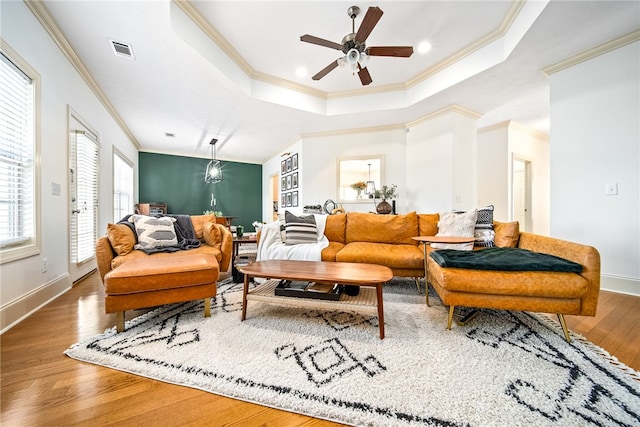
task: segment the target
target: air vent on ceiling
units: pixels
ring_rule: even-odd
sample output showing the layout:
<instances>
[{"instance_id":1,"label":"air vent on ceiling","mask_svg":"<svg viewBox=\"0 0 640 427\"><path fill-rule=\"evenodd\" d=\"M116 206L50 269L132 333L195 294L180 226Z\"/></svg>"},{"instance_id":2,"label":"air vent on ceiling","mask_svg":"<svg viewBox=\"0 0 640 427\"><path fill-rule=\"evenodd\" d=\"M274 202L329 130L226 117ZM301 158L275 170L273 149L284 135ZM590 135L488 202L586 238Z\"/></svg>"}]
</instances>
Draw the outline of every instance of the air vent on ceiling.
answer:
<instances>
[{"instance_id":1,"label":"air vent on ceiling","mask_svg":"<svg viewBox=\"0 0 640 427\"><path fill-rule=\"evenodd\" d=\"M131 45L119 42L112 40L110 40L114 53L116 56L120 56L129 58L134 59L133 51Z\"/></svg>"}]
</instances>

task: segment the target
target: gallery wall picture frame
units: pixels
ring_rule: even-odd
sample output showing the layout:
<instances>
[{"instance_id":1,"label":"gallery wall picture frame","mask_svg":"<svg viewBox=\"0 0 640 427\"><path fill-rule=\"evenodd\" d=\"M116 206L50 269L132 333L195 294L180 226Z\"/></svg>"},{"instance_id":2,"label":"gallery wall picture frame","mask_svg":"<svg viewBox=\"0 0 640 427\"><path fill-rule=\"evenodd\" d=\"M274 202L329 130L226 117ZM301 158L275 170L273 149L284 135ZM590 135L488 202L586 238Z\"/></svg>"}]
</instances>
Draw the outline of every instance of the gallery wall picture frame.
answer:
<instances>
[{"instance_id":1,"label":"gallery wall picture frame","mask_svg":"<svg viewBox=\"0 0 640 427\"><path fill-rule=\"evenodd\" d=\"M292 158L290 157L286 159L286 171L287 173L292 171Z\"/></svg>"},{"instance_id":2,"label":"gallery wall picture frame","mask_svg":"<svg viewBox=\"0 0 640 427\"><path fill-rule=\"evenodd\" d=\"M292 205L293 207L297 207L298 205L298 191L294 191L292 194Z\"/></svg>"},{"instance_id":3,"label":"gallery wall picture frame","mask_svg":"<svg viewBox=\"0 0 640 427\"><path fill-rule=\"evenodd\" d=\"M287 192L289 193L286 193L286 205L287 207L291 207L292 205L292 196L291 192Z\"/></svg>"},{"instance_id":4,"label":"gallery wall picture frame","mask_svg":"<svg viewBox=\"0 0 640 427\"><path fill-rule=\"evenodd\" d=\"M286 160L282 160L281 163L281 174L285 174L287 172L286 169Z\"/></svg>"},{"instance_id":5,"label":"gallery wall picture frame","mask_svg":"<svg viewBox=\"0 0 640 427\"><path fill-rule=\"evenodd\" d=\"M298 155L297 153L292 156L292 170L297 170L298 168Z\"/></svg>"},{"instance_id":6,"label":"gallery wall picture frame","mask_svg":"<svg viewBox=\"0 0 640 427\"><path fill-rule=\"evenodd\" d=\"M287 175L286 178L286 188L287 190L291 190L292 188L292 177L291 175Z\"/></svg>"},{"instance_id":7,"label":"gallery wall picture frame","mask_svg":"<svg viewBox=\"0 0 640 427\"><path fill-rule=\"evenodd\" d=\"M298 172L296 172L292 174L292 188L294 189L298 188Z\"/></svg>"},{"instance_id":8,"label":"gallery wall picture frame","mask_svg":"<svg viewBox=\"0 0 640 427\"><path fill-rule=\"evenodd\" d=\"M286 193L282 193L281 196L281 207L286 207Z\"/></svg>"},{"instance_id":9,"label":"gallery wall picture frame","mask_svg":"<svg viewBox=\"0 0 640 427\"><path fill-rule=\"evenodd\" d=\"M282 177L281 178L281 190L286 190L286 184L287 186L286 177L284 176Z\"/></svg>"}]
</instances>

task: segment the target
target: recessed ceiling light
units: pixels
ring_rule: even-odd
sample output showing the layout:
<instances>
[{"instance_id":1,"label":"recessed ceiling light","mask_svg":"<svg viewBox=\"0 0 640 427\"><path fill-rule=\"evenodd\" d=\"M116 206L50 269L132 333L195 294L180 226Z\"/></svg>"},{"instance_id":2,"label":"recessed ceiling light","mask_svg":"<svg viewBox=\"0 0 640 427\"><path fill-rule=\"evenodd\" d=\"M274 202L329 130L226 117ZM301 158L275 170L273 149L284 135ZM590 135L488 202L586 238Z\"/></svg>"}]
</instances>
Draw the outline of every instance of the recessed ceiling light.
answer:
<instances>
[{"instance_id":1,"label":"recessed ceiling light","mask_svg":"<svg viewBox=\"0 0 640 427\"><path fill-rule=\"evenodd\" d=\"M431 43L427 42L429 41L424 41L419 44L417 49L419 53L424 54L430 51L432 47Z\"/></svg>"},{"instance_id":2,"label":"recessed ceiling light","mask_svg":"<svg viewBox=\"0 0 640 427\"><path fill-rule=\"evenodd\" d=\"M307 71L306 68L302 67L298 67L296 70L296 76L299 77L304 77L307 75Z\"/></svg>"}]
</instances>

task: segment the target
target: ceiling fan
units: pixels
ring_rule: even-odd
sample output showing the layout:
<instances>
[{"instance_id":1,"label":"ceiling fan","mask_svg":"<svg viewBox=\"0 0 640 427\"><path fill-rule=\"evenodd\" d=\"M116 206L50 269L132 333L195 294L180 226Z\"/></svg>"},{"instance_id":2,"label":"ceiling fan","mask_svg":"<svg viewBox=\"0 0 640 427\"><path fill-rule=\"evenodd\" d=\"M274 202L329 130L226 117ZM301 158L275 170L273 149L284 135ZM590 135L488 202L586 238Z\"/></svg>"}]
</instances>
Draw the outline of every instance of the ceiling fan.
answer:
<instances>
[{"instance_id":1,"label":"ceiling fan","mask_svg":"<svg viewBox=\"0 0 640 427\"><path fill-rule=\"evenodd\" d=\"M384 12L378 7L369 7L357 32L355 32L355 19L360 12L360 8L356 6L348 7L348 15L352 20L352 32L343 37L341 44L306 34L300 37L301 41L331 48L341 51L346 55L334 61L312 77L313 80L319 80L338 66L348 66L354 74L357 70L362 85L369 85L372 80L366 65L370 56L410 57L413 53L413 47L409 46L388 46L366 47L365 41L377 24Z\"/></svg>"}]
</instances>

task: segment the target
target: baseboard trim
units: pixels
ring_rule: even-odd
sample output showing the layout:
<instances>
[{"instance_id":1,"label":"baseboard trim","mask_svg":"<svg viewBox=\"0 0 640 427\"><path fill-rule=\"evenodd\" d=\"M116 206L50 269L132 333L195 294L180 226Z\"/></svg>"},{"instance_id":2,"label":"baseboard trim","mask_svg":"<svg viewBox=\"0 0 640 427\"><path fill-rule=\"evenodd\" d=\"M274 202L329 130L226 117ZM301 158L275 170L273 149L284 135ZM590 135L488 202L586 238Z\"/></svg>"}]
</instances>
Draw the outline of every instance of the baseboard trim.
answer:
<instances>
[{"instance_id":1,"label":"baseboard trim","mask_svg":"<svg viewBox=\"0 0 640 427\"><path fill-rule=\"evenodd\" d=\"M618 293L636 296L640 296L640 279L619 276L607 275L601 275L601 290L604 290Z\"/></svg>"},{"instance_id":2,"label":"baseboard trim","mask_svg":"<svg viewBox=\"0 0 640 427\"><path fill-rule=\"evenodd\" d=\"M0 307L0 335L2 334L59 296L71 289L71 283L69 275L65 274L50 281L44 284L23 296Z\"/></svg>"}]
</instances>

